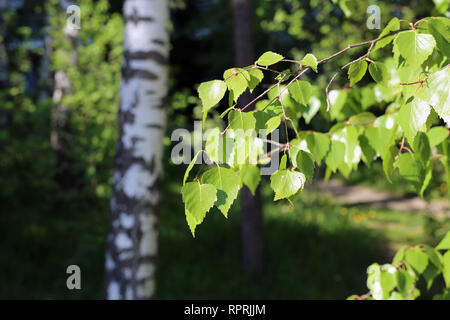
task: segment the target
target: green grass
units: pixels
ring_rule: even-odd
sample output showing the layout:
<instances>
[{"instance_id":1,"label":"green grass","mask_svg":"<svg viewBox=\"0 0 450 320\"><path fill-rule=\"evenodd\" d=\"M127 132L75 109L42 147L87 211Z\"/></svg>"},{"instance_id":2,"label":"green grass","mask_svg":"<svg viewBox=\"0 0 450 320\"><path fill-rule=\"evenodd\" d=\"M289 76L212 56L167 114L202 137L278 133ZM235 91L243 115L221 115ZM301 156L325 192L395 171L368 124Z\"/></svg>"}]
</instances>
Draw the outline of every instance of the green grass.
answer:
<instances>
[{"instance_id":1,"label":"green grass","mask_svg":"<svg viewBox=\"0 0 450 320\"><path fill-rule=\"evenodd\" d=\"M204 223L198 227L196 238L192 238L186 223L179 191L180 172L169 170L165 180L160 221L160 244L157 274L157 298L168 299L216 298L307 299L344 299L353 293L366 293L366 268L373 262L384 263L389 262L395 249L404 244L430 243L434 245L445 231L450 229L450 221L446 220L437 220L418 213L414 214L362 207L346 207L335 204L333 199L323 198L320 193L304 192L295 202L294 208L285 201L272 202L273 195L266 182L262 189L264 204L265 272L261 278L246 277L241 271L241 251L239 201L235 203L227 221L217 209L208 213ZM3 210L0 220L2 231L0 266L0 298L62 299L101 298L107 215L106 209L64 210L58 212L43 209L23 208L19 210ZM66 289L66 267L71 264L79 264L82 271L82 291L70 291Z\"/></svg>"},{"instance_id":2,"label":"green grass","mask_svg":"<svg viewBox=\"0 0 450 320\"><path fill-rule=\"evenodd\" d=\"M162 228L161 235L158 277L158 298L215 298L219 299L232 298L306 299L317 298L344 298L352 293L364 290L365 270L371 259L383 257L379 240L359 228L355 227L334 213L332 209L319 212L317 207L309 207L307 216L297 212L284 212L284 205L267 205L265 211L265 217L266 263L264 276L259 279L248 277L242 274L240 264L241 258L239 213L234 209L228 221L217 211L211 212L199 228L196 239L192 239L184 219L174 214L168 214L161 217L161 226L171 224L172 228Z\"/></svg>"}]
</instances>

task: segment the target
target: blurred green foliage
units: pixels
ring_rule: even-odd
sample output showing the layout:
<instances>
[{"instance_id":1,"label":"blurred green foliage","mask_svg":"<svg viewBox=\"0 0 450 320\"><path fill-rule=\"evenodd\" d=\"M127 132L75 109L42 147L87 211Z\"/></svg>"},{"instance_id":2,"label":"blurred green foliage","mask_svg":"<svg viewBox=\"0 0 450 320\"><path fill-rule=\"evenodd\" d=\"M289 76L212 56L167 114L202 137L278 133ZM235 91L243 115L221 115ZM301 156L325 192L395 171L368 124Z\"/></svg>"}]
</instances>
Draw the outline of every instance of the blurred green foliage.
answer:
<instances>
[{"instance_id":1,"label":"blurred green foliage","mask_svg":"<svg viewBox=\"0 0 450 320\"><path fill-rule=\"evenodd\" d=\"M71 47L63 30L66 23L66 13L59 8L59 1L50 0L45 6L35 8L31 14L44 10L46 14L38 29L27 26L15 27L22 23L19 14L27 14L22 12L6 11L7 33L18 44L16 48L7 51L9 80L6 89L2 90L0 112L5 130L1 130L0 143L2 154L0 165L0 196L5 204L11 204L12 199L17 206L29 203L33 206L47 200L47 204L58 198L73 204L102 200L104 205L109 200L112 166L112 161L117 133L117 113L119 101L119 87L122 56L123 20L120 14L108 14L108 1L104 0L94 3L90 0L84 0L79 3L83 10L83 25L78 34L76 51L77 59L75 65L70 65ZM73 190L60 191L53 178L59 169L56 160L55 153L50 144L51 127L50 122L51 114L55 107L48 86L52 84L51 74L60 70L68 73L72 93L64 96L62 103L70 109L69 123L62 134L69 135L69 143L66 156L70 159L72 175L77 177L77 181L73 181ZM28 41L38 39L45 33L51 40L49 73L41 77L44 68L42 64L31 66L36 57L45 55L45 48L39 47L31 50L27 47ZM31 86L27 86L27 80L30 76L33 80Z\"/></svg>"},{"instance_id":2,"label":"blurred green foliage","mask_svg":"<svg viewBox=\"0 0 450 320\"><path fill-rule=\"evenodd\" d=\"M30 7L3 11L1 42L7 50L0 51L0 56L7 61L8 79L0 88L0 222L2 226L0 298L100 298L109 197L116 137L123 34L123 19L119 13L122 1L81 0L82 15L78 41L76 66L69 66L70 46L63 31L67 16L56 0L46 0ZM158 272L158 298L342 298L364 289L365 268L371 261L384 259L381 242L394 238L391 232L368 233L369 226L354 223L339 214L339 207L317 200L296 205L295 212L283 212L284 207L273 205L268 194L265 224L272 230L267 234L268 278L260 283L240 275L239 224L236 207L231 214L231 222L224 224L218 211L206 218L212 220L200 229L197 240L193 240L185 223L179 188L184 167L170 165L170 140L165 139L166 146L161 223L161 253ZM381 7L381 29L394 15L411 21L447 11L448 1L406 0L387 1L253 0L255 54L272 49L296 60L311 51L320 59L350 44L374 38L381 31L366 29L367 5L375 4ZM172 1L170 103L168 107L168 133L179 127L191 128L193 119L201 118L200 103L195 93L198 82L221 77L223 70L233 66L232 24L230 0L190 1ZM64 70L69 76L73 92L62 100L71 110L67 131L71 134L67 155L72 165L70 169L76 179L70 190L61 190L55 178L60 171L57 156L50 143L52 113L55 107L52 99L53 71ZM385 101L376 102L373 90L352 90L342 114L348 114L374 106L374 110L385 106ZM65 267L70 264L79 264L83 270L84 288L81 292L69 292L65 287ZM361 52L356 50L329 63L310 78L319 86L324 87L332 71ZM320 130L336 119L316 109L321 115L300 124L302 128ZM51 39L50 72L46 75L43 69L44 46L34 44L46 35ZM366 181L382 174L381 166L376 162L371 168L350 177L355 182ZM426 227L441 236L442 223L429 220ZM395 245L412 236L410 231L406 236L396 232ZM335 82L336 89L343 86L346 80L345 75ZM403 214L387 213L385 217L403 219ZM324 101L323 92L315 92L322 105ZM384 188L383 179L374 178L380 188ZM206 269L218 272L205 274ZM329 269L338 270L331 275Z\"/></svg>"}]
</instances>

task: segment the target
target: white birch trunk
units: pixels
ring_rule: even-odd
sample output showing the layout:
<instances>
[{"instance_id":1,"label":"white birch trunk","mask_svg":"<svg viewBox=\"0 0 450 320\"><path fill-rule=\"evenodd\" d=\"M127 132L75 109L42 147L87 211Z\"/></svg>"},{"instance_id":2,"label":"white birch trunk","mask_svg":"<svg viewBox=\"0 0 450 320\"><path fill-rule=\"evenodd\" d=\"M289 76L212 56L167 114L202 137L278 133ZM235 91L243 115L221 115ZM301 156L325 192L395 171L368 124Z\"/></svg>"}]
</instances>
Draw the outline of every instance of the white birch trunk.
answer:
<instances>
[{"instance_id":1,"label":"white birch trunk","mask_svg":"<svg viewBox=\"0 0 450 320\"><path fill-rule=\"evenodd\" d=\"M164 108L167 94L168 68L168 53L169 37L168 33L169 13L167 0L126 0L124 6L125 29L124 60L120 93L121 99L119 114L119 139L116 152L113 192L110 207L110 228L107 243L105 281L105 298L110 299L148 299L153 297L155 290L155 272L158 242L158 217L159 185L162 169L163 139L166 121Z\"/></svg>"}]
</instances>

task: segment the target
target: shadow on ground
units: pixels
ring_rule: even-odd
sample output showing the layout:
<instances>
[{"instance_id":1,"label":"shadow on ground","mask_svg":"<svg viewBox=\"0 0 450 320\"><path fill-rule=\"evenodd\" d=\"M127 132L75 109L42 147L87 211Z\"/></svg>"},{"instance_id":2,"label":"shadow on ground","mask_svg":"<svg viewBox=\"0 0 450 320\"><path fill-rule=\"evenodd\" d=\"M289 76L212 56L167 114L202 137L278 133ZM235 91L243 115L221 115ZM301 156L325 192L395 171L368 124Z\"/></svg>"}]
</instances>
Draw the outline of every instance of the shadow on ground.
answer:
<instances>
[{"instance_id":1,"label":"shadow on ground","mask_svg":"<svg viewBox=\"0 0 450 320\"><path fill-rule=\"evenodd\" d=\"M241 298L258 299L344 299L352 294L367 292L366 280L366 268L375 261L382 262L386 261L382 247L383 239L368 230L341 224L325 229L322 225L306 222L298 211L280 215L275 212L282 207L278 205L268 209L271 213L265 214L266 266L264 276L257 278L244 276L240 270L241 254L239 213L236 208L227 221L218 211L210 212L193 239L186 224L181 208L167 211L161 218L160 252L158 270L158 299L237 299Z\"/></svg>"},{"instance_id":2,"label":"shadow on ground","mask_svg":"<svg viewBox=\"0 0 450 320\"><path fill-rule=\"evenodd\" d=\"M271 199L264 195L265 219L266 267L264 275L258 278L246 277L241 272L240 214L237 200L227 221L216 209L209 213L193 239L186 224L178 183L164 185L160 225L160 244L157 275L157 298L164 299L226 299L252 298L269 299L344 299L353 293L366 293L366 268L373 262L385 263L382 236L367 229L338 220L333 208L308 202L298 205L290 212L282 212L286 203L273 204ZM2 231L0 266L0 299L100 299L103 275L105 241L107 228L107 209L81 209L74 212L54 212L40 208L19 211L4 211L0 216ZM71 264L80 265L82 272L82 290L72 292L66 288L66 267ZM323 217L322 221L307 220L305 212L314 217Z\"/></svg>"}]
</instances>

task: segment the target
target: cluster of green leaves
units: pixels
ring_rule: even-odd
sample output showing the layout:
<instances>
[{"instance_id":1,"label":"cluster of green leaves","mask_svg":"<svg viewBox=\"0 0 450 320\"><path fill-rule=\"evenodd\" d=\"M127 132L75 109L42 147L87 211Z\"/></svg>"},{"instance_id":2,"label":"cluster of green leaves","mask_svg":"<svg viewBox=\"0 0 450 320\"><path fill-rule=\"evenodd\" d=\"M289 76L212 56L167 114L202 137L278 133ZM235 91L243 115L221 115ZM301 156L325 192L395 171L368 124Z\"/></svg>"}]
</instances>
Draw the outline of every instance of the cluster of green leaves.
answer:
<instances>
[{"instance_id":1,"label":"cluster of green leaves","mask_svg":"<svg viewBox=\"0 0 450 320\"><path fill-rule=\"evenodd\" d=\"M12 9L2 10L2 26L5 36L1 38L0 55L1 63L8 61L7 68L1 70L6 81L0 80L0 146L2 157L0 164L0 198L6 200L1 203L21 206L26 203L46 206L62 198L74 206L92 201L106 205L109 197L114 154L117 137L117 111L119 103L119 90L123 45L123 20L120 14L110 14L108 0L97 1L83 0L78 3L83 9L82 27L79 31L75 49L63 31L67 21L67 11L62 9L58 0L47 0L35 6L26 6L20 10ZM55 106L51 96L54 86L54 74L58 69L68 73L72 91L65 94L62 102L69 110L70 118L65 129L57 133L71 141L64 154L72 164L69 169L75 178L71 190L60 190L55 178L60 171L55 150L50 145L52 130L51 121ZM77 54L77 64L71 65L69 61L73 55L71 49Z\"/></svg>"},{"instance_id":2,"label":"cluster of green leaves","mask_svg":"<svg viewBox=\"0 0 450 320\"><path fill-rule=\"evenodd\" d=\"M78 1L83 11L82 26L77 34L76 47L72 46L70 41L63 31L67 21L67 14L60 7L58 1L50 0L47 4L47 9L51 18L48 31L52 39L52 48L51 65L52 71L60 70L67 72L70 82L71 92L64 95L61 103L68 108L70 115L66 128L61 129L70 132L70 139L67 154L69 161L76 164L71 169L74 176L78 177L80 185L77 189L86 195L105 199L109 199L113 160L117 138L117 112L119 104L119 88L122 62L123 58L123 38L124 22L120 14L109 14L109 3L105 0L98 1L86 0ZM75 51L76 63L70 63ZM67 132L60 132L61 135L67 135Z\"/></svg>"},{"instance_id":3,"label":"cluster of green leaves","mask_svg":"<svg viewBox=\"0 0 450 320\"><path fill-rule=\"evenodd\" d=\"M1 155L0 166L0 203L4 205L15 205L35 201L43 203L53 187L52 181L46 178L53 173L54 159L51 155L49 140L50 132L48 124L50 113L50 103L37 99L39 95L35 87L41 88L33 75L35 58L42 53L42 48L32 45L34 39L40 36L39 31L33 28L28 18L43 9L41 4L36 5L21 11L3 8L0 13L0 151ZM36 154L49 156L36 157Z\"/></svg>"},{"instance_id":4,"label":"cluster of green leaves","mask_svg":"<svg viewBox=\"0 0 450 320\"><path fill-rule=\"evenodd\" d=\"M433 299L442 299L446 300L450 299L450 233L449 231L439 244L434 248L427 245L419 245L412 247L403 247L396 253L391 264L380 265L377 263L372 264L367 270L367 286L370 291L367 295L361 297L354 295L348 298L350 300L362 299L377 300L414 300L420 296L420 291L417 287L418 280L422 278L425 280L427 291L431 288L436 279L440 279L444 280L445 287L442 293L434 295Z\"/></svg>"},{"instance_id":5,"label":"cluster of green leaves","mask_svg":"<svg viewBox=\"0 0 450 320\"><path fill-rule=\"evenodd\" d=\"M450 28L449 18L438 17L423 19L402 29L400 20L393 18L386 26L377 39L356 46L371 45L367 53L345 65L342 69L349 66L348 75L350 89L332 90L326 96L331 108L328 118L339 121L326 132L302 131L297 127L300 117L308 121L324 106L316 88L304 80L298 80L310 69L318 73L318 65L335 57L319 60L310 52L298 61L287 60L280 54L269 51L260 56L253 65L242 68L232 68L225 71L222 80L214 80L200 84L198 91L202 104L203 124L208 114L223 98L228 90L228 108L220 117L228 116L228 124L223 131L220 127L214 128L206 141L205 152L215 165L195 181L184 184L182 191L188 223L193 234L196 226L202 222L209 209L215 205L226 215L242 184L254 190L260 182L258 165L271 161L263 151L264 140L255 134L262 129L269 133L280 127L285 127L286 143L276 142L277 147L274 151L283 152L279 169L270 177L270 184L275 194L274 201L284 199L289 201L303 189L306 179L311 181L316 165L326 164L326 179L338 171L347 177L356 169L361 161L368 166L379 157L382 161L385 174L389 182L395 170L415 187L418 194L423 195L431 179L436 159L444 166L450 186L450 145L449 141L450 103L448 97L450 70L448 63ZM264 79L263 71L276 73L275 82L248 105L237 107L238 98L248 89L251 93ZM366 111L371 104L370 99L382 101L385 105L385 113L377 117L374 113ZM351 96L355 91L362 96L363 113L357 108L352 110ZM297 69L274 70L272 66L279 63L293 62ZM357 85L365 76L368 72L375 83L359 89ZM384 57L382 48L392 44L393 57ZM196 157L186 171L185 182L196 160ZM253 102L256 110L244 112ZM290 139L289 132L292 128L296 138Z\"/></svg>"}]
</instances>

